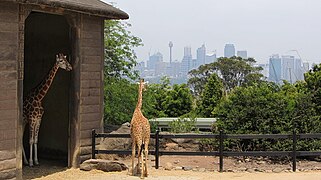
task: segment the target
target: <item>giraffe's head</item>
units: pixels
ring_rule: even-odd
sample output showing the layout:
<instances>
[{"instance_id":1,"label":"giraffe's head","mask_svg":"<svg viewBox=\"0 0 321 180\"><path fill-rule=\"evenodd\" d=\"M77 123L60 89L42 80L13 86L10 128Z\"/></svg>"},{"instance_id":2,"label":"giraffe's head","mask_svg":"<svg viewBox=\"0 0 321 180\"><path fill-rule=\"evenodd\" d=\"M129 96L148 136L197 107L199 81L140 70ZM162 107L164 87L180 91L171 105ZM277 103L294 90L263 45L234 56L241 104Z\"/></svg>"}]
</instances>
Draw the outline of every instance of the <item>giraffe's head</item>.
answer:
<instances>
[{"instance_id":1,"label":"giraffe's head","mask_svg":"<svg viewBox=\"0 0 321 180\"><path fill-rule=\"evenodd\" d=\"M144 82L144 79L140 79L140 84L142 91L145 91L147 88L147 82Z\"/></svg>"},{"instance_id":2,"label":"giraffe's head","mask_svg":"<svg viewBox=\"0 0 321 180\"><path fill-rule=\"evenodd\" d=\"M65 54L60 53L59 55L56 55L56 62L60 68L67 70L65 71L70 71L72 70L72 66L70 64L67 60L67 56L63 55Z\"/></svg>"}]
</instances>

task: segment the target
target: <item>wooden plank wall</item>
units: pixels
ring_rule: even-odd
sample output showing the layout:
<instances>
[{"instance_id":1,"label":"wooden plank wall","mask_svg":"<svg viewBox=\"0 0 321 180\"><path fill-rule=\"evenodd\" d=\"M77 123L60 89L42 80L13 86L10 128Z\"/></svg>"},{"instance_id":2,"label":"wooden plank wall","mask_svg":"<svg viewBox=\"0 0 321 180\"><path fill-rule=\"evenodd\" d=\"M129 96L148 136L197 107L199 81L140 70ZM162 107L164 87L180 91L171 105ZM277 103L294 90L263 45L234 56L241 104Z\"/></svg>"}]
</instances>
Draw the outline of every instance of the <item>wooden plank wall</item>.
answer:
<instances>
[{"instance_id":1,"label":"wooden plank wall","mask_svg":"<svg viewBox=\"0 0 321 180\"><path fill-rule=\"evenodd\" d=\"M16 152L17 127L18 113L18 100L17 96L18 90L17 80L18 54L18 33L19 29L18 25L19 17L18 5L16 4L5 2L0 2L0 8L1 6L0 15L0 179L10 179L15 178L16 174L16 167L17 163Z\"/></svg>"},{"instance_id":2,"label":"wooden plank wall","mask_svg":"<svg viewBox=\"0 0 321 180\"><path fill-rule=\"evenodd\" d=\"M80 119L80 161L82 162L85 160L90 158L91 154L91 130L95 129L100 132L103 130L103 61L104 56L103 47L103 19L98 17L89 16L83 15L82 17L80 49L81 58L80 73Z\"/></svg>"}]
</instances>

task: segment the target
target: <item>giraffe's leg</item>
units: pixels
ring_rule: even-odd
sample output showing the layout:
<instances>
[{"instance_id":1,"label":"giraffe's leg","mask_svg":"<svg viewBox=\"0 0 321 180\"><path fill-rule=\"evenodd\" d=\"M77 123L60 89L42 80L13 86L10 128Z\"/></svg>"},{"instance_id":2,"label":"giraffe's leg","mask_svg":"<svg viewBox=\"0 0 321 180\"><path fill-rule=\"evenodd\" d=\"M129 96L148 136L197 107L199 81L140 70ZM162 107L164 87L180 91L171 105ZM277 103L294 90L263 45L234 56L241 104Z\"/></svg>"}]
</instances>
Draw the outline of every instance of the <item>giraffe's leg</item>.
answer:
<instances>
[{"instance_id":1,"label":"giraffe's leg","mask_svg":"<svg viewBox=\"0 0 321 180\"><path fill-rule=\"evenodd\" d=\"M24 164L28 164L28 160L27 160L25 152L24 147L22 149L24 161Z\"/></svg>"},{"instance_id":2,"label":"giraffe's leg","mask_svg":"<svg viewBox=\"0 0 321 180\"><path fill-rule=\"evenodd\" d=\"M140 170L140 178L143 179L144 179L144 163L145 165L144 160L144 154L143 149L140 150L141 152L138 158L140 158L141 162L142 162L142 166Z\"/></svg>"},{"instance_id":3,"label":"giraffe's leg","mask_svg":"<svg viewBox=\"0 0 321 180\"><path fill-rule=\"evenodd\" d=\"M33 155L33 151L34 137L34 130L35 132L34 128L34 124L32 122L29 127L30 131L29 134L30 132L29 139L30 151L29 162L29 166L32 167L33 165L33 157L32 159Z\"/></svg>"},{"instance_id":4,"label":"giraffe's leg","mask_svg":"<svg viewBox=\"0 0 321 180\"><path fill-rule=\"evenodd\" d=\"M132 174L134 177L134 172L135 166L134 165L135 155L135 151L136 145L134 139L132 142Z\"/></svg>"},{"instance_id":5,"label":"giraffe's leg","mask_svg":"<svg viewBox=\"0 0 321 180\"><path fill-rule=\"evenodd\" d=\"M144 150L145 156L145 172L144 176L147 177L148 177L148 172L147 168L149 167L147 165L148 161L147 163L148 157L148 144L146 141L145 148L145 152Z\"/></svg>"},{"instance_id":6,"label":"giraffe's leg","mask_svg":"<svg viewBox=\"0 0 321 180\"><path fill-rule=\"evenodd\" d=\"M24 162L24 164L28 165L26 164L28 164L28 160L27 160L24 148L23 144L23 140L22 142L22 150ZM23 126L23 131L21 132L24 132L26 124L24 121Z\"/></svg>"},{"instance_id":7,"label":"giraffe's leg","mask_svg":"<svg viewBox=\"0 0 321 180\"><path fill-rule=\"evenodd\" d=\"M141 169L140 170L141 166L140 168L141 164L141 143L137 143L137 147L138 159L137 170L137 174L140 173Z\"/></svg>"},{"instance_id":8,"label":"giraffe's leg","mask_svg":"<svg viewBox=\"0 0 321 180\"><path fill-rule=\"evenodd\" d=\"M42 118L41 120L43 114L43 110L41 108L40 110L37 122L35 128L34 144L34 159L35 165L39 165L38 157L37 154L38 156L37 146L38 142L38 138L39 130L41 122Z\"/></svg>"},{"instance_id":9,"label":"giraffe's leg","mask_svg":"<svg viewBox=\"0 0 321 180\"><path fill-rule=\"evenodd\" d=\"M35 130L35 135L34 139L35 137L34 146L34 163L35 165L39 165L38 158L37 153L38 155L38 150L37 152L38 148L37 150L38 138L39 126L37 123Z\"/></svg>"}]
</instances>

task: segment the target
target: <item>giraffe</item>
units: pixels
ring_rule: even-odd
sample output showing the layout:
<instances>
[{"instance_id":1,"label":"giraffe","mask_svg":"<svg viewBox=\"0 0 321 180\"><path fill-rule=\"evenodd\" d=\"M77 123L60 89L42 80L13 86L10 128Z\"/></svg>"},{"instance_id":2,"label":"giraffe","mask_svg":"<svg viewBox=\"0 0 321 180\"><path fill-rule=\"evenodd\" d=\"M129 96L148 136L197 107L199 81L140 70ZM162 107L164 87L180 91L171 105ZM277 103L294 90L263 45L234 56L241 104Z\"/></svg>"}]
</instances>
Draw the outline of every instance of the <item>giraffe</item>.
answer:
<instances>
[{"instance_id":1,"label":"giraffe","mask_svg":"<svg viewBox=\"0 0 321 180\"><path fill-rule=\"evenodd\" d=\"M44 109L42 105L42 101L49 89L57 72L59 68L65 69L67 71L73 70L71 66L67 60L65 55L61 54L56 55L56 61L49 73L43 81L37 86L31 90L28 94L23 100L23 133L27 124L29 124L29 139L30 149L29 166L37 165L39 164L37 154L37 148L39 128L41 123L42 117L44 113ZM29 164L28 163L25 153L24 148L22 148L24 161L25 164ZM33 161L33 145L34 147L34 164Z\"/></svg>"},{"instance_id":2,"label":"giraffe","mask_svg":"<svg viewBox=\"0 0 321 180\"><path fill-rule=\"evenodd\" d=\"M141 173L141 178L147 177L148 175L147 167L148 147L150 139L150 125L148 119L143 115L141 110L142 104L142 93L145 88L144 80L142 78L140 81L138 93L138 101L135 109L133 115L131 122L131 127L132 151L132 175L134 175L134 167L135 155L136 151L135 150L137 144L138 159L137 172L137 174L140 168L140 161L142 162ZM144 156L145 154L145 158L144 160Z\"/></svg>"}]
</instances>

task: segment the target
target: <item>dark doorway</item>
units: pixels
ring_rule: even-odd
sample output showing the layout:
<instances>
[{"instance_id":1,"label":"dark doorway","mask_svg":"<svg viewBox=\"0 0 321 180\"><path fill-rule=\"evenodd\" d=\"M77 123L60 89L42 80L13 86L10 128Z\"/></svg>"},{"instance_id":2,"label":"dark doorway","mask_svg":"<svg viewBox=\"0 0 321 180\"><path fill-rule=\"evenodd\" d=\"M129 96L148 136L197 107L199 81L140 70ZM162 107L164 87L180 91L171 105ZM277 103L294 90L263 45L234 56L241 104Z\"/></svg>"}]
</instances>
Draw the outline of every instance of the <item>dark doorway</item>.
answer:
<instances>
[{"instance_id":1,"label":"dark doorway","mask_svg":"<svg viewBox=\"0 0 321 180\"><path fill-rule=\"evenodd\" d=\"M53 66L56 60L56 54L60 53L64 53L70 61L71 48L70 27L64 16L49 14L34 12L32 12L25 21L25 33L24 56L24 75L23 88L24 96L33 88L37 86L47 75ZM39 163L45 162L41 159L47 159L59 160L66 166L68 166L68 152L69 130L69 118L71 77L71 73L61 69L59 69L48 92L43 100L44 113L40 127L39 133L38 152ZM24 135L24 145L28 159L29 153L28 128L27 126Z\"/></svg>"}]
</instances>

